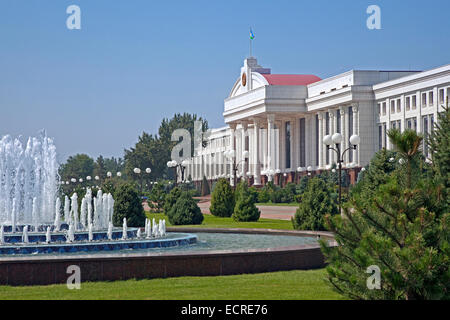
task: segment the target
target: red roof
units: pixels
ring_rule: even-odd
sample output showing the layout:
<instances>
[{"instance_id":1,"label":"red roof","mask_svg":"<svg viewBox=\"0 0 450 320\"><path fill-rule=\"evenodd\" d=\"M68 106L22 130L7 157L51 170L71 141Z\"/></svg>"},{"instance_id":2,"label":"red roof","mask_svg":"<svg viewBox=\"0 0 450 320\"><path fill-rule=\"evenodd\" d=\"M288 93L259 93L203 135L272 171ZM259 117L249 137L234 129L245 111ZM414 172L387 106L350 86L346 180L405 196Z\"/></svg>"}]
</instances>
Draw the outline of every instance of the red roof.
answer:
<instances>
[{"instance_id":1,"label":"red roof","mask_svg":"<svg viewBox=\"0 0 450 320\"><path fill-rule=\"evenodd\" d=\"M314 75L305 75L285 74L263 74L263 75L270 85L307 85L321 80L320 78Z\"/></svg>"}]
</instances>

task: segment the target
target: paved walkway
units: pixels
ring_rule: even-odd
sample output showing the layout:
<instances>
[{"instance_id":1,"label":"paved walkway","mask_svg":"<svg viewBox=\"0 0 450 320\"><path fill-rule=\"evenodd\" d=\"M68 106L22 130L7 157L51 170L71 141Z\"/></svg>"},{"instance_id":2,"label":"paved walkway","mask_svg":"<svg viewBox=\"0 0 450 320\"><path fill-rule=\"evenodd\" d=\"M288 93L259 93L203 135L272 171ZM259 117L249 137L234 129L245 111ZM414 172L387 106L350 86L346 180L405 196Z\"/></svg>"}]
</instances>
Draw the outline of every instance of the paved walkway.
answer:
<instances>
[{"instance_id":1,"label":"paved walkway","mask_svg":"<svg viewBox=\"0 0 450 320\"><path fill-rule=\"evenodd\" d=\"M290 220L295 214L297 207L287 206L268 206L257 206L261 212L261 218L272 219L286 220ZM204 197L196 197L196 199L200 200L198 204L203 214L211 214L209 208L211 204L211 196L206 196ZM151 209L145 201L143 204L145 210L148 211Z\"/></svg>"},{"instance_id":2,"label":"paved walkway","mask_svg":"<svg viewBox=\"0 0 450 320\"><path fill-rule=\"evenodd\" d=\"M295 214L297 207L285 206L257 206L261 212L261 218L274 219L286 220L290 220ZM210 214L209 208L211 204L210 195L205 197L197 197L200 201L198 204L203 214Z\"/></svg>"}]
</instances>

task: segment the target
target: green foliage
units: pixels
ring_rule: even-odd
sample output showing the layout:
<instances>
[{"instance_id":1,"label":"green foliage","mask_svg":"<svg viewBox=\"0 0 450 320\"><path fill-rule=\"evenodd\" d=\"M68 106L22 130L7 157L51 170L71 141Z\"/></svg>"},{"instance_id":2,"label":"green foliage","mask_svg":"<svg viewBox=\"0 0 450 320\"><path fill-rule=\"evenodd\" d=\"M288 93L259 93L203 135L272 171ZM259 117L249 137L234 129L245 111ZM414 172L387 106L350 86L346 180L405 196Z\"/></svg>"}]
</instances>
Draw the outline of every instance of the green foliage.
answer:
<instances>
[{"instance_id":1,"label":"green foliage","mask_svg":"<svg viewBox=\"0 0 450 320\"><path fill-rule=\"evenodd\" d=\"M260 211L255 205L254 199L252 195L249 191L247 182L243 179L238 185L236 191L236 202L234 210L232 217L235 221L258 221L260 217Z\"/></svg>"},{"instance_id":2,"label":"green foliage","mask_svg":"<svg viewBox=\"0 0 450 320\"><path fill-rule=\"evenodd\" d=\"M165 187L163 183L159 182L159 183L153 185L151 192L150 191L149 201L148 203L150 208L151 208L156 212L162 212L162 211L164 207L167 193L165 189Z\"/></svg>"},{"instance_id":3,"label":"green foliage","mask_svg":"<svg viewBox=\"0 0 450 320\"><path fill-rule=\"evenodd\" d=\"M202 180L201 187L201 196L206 196L210 194L210 190L209 183L206 177L204 175Z\"/></svg>"},{"instance_id":4,"label":"green foliage","mask_svg":"<svg viewBox=\"0 0 450 320\"><path fill-rule=\"evenodd\" d=\"M441 196L439 181L433 181L421 170L411 169L423 167L423 160L419 152L421 137L407 130L402 134L395 132L389 134L390 138L403 162L389 161L387 151L381 151L375 156L361 180L357 189L353 190L351 200L344 208L343 216L327 217L327 224L334 233L338 246L334 248L329 247L322 241L322 250L328 263L328 280L337 291L351 298L360 299L450 299L450 274L449 270L450 260L450 215ZM367 268L373 265L379 266L381 273L381 290L368 290L366 281L368 277Z\"/></svg>"},{"instance_id":5,"label":"green foliage","mask_svg":"<svg viewBox=\"0 0 450 320\"><path fill-rule=\"evenodd\" d=\"M235 204L235 198L233 190L230 185L227 179L222 178L218 180L212 193L210 210L211 214L221 217L230 217L233 213L234 208Z\"/></svg>"},{"instance_id":6,"label":"green foliage","mask_svg":"<svg viewBox=\"0 0 450 320\"><path fill-rule=\"evenodd\" d=\"M338 213L337 201L335 192L332 185L325 180L318 177L314 177L309 180L306 190L301 197L301 201L294 217L292 220L294 229L301 230L326 230L325 223L325 215L328 214L334 215Z\"/></svg>"},{"instance_id":7,"label":"green foliage","mask_svg":"<svg viewBox=\"0 0 450 320\"><path fill-rule=\"evenodd\" d=\"M259 202L259 193L258 189L254 186L252 186L248 188L250 195L251 193L252 198L255 203Z\"/></svg>"},{"instance_id":8,"label":"green foliage","mask_svg":"<svg viewBox=\"0 0 450 320\"><path fill-rule=\"evenodd\" d=\"M169 221L172 225L184 225L201 224L204 218L202 213L196 202L187 192L183 192L176 202L167 214Z\"/></svg>"},{"instance_id":9,"label":"green foliage","mask_svg":"<svg viewBox=\"0 0 450 320\"><path fill-rule=\"evenodd\" d=\"M141 200L138 192L133 184L127 183L125 184L121 184L117 189L114 195L115 202L114 205L113 224L117 227L121 227L123 223L123 218L127 218L127 225L131 227L140 227L144 226L145 222L145 215Z\"/></svg>"},{"instance_id":10,"label":"green foliage","mask_svg":"<svg viewBox=\"0 0 450 320\"><path fill-rule=\"evenodd\" d=\"M180 188L178 187L176 187L172 189L169 194L166 195L165 199L164 208L164 212L167 214L172 208L175 204L179 197L181 196L182 192Z\"/></svg>"},{"instance_id":11,"label":"green foliage","mask_svg":"<svg viewBox=\"0 0 450 320\"><path fill-rule=\"evenodd\" d=\"M443 199L447 199L447 211L449 211L450 205L450 110L447 100L447 105L442 113L439 113L437 122L435 125L435 129L427 142L429 145L433 165L432 166L435 178L442 186L443 184L442 195Z\"/></svg>"}]
</instances>

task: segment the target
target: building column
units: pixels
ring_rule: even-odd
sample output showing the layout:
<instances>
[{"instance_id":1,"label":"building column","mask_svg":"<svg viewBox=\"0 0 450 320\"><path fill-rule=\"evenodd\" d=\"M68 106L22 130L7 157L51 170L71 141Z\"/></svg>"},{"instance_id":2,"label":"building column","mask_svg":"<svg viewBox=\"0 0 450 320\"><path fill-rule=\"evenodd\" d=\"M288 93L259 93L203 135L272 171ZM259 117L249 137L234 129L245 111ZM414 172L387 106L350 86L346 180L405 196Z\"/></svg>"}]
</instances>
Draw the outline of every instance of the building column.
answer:
<instances>
[{"instance_id":1,"label":"building column","mask_svg":"<svg viewBox=\"0 0 450 320\"><path fill-rule=\"evenodd\" d=\"M352 107L353 115L353 134L356 135L358 134L358 105L357 107L356 105ZM356 147L358 148L352 150L353 154L353 162L357 165L359 165L358 153L358 149L360 146Z\"/></svg>"},{"instance_id":2,"label":"building column","mask_svg":"<svg viewBox=\"0 0 450 320\"><path fill-rule=\"evenodd\" d=\"M230 124L230 149L228 150L235 150L235 134L236 124ZM232 158L228 159L230 162L230 185L233 186L234 186L234 179L233 177L234 173L233 168L234 162Z\"/></svg>"},{"instance_id":3,"label":"building column","mask_svg":"<svg viewBox=\"0 0 450 320\"><path fill-rule=\"evenodd\" d=\"M241 122L241 166L241 176L245 179L247 175L246 172L247 172L246 165L247 160L244 158L243 153L248 150L246 150L246 135L248 127L248 123L246 121L242 121L244 122Z\"/></svg>"},{"instance_id":4,"label":"building column","mask_svg":"<svg viewBox=\"0 0 450 320\"><path fill-rule=\"evenodd\" d=\"M339 113L340 111L340 132L342 136L341 150L341 153L347 148L348 144L348 140L347 135L345 129L345 109L344 107L340 107L338 111ZM343 160L345 162L346 162L344 158Z\"/></svg>"},{"instance_id":5,"label":"building column","mask_svg":"<svg viewBox=\"0 0 450 320\"><path fill-rule=\"evenodd\" d=\"M335 132L336 134L337 124L337 116L336 118L335 110L329 110L330 118L330 133L331 137ZM330 165L337 162L337 159L335 151L329 150L330 154ZM334 147L334 144L331 146Z\"/></svg>"},{"instance_id":6,"label":"building column","mask_svg":"<svg viewBox=\"0 0 450 320\"><path fill-rule=\"evenodd\" d=\"M323 122L324 116L323 112L319 112L318 115L319 135L319 139L318 143L319 149L318 156L319 154L319 168L323 168L324 166L324 161L323 142L324 123ZM308 162L306 162L307 166L311 164Z\"/></svg>"},{"instance_id":7,"label":"building column","mask_svg":"<svg viewBox=\"0 0 450 320\"><path fill-rule=\"evenodd\" d=\"M253 151L253 159L254 165L253 163L254 168L253 171L254 181L254 185L261 185L261 176L260 155L260 147L261 143L260 138L260 127L259 122L255 119L253 119L254 136Z\"/></svg>"},{"instance_id":8,"label":"building column","mask_svg":"<svg viewBox=\"0 0 450 320\"><path fill-rule=\"evenodd\" d=\"M274 146L275 142L274 125L275 118L274 115L268 115L267 118L267 149L268 169L271 170L275 170L274 163L275 159ZM272 181L273 177L272 175L268 175L268 181Z\"/></svg>"}]
</instances>

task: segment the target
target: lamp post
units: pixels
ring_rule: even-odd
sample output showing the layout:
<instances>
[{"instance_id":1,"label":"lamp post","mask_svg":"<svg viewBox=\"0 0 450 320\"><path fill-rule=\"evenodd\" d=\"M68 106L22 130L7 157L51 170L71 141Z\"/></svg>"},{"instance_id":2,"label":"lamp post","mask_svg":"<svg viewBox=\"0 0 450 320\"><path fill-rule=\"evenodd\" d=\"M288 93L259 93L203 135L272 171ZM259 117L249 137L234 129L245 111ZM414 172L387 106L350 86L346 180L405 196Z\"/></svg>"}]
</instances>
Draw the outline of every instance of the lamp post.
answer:
<instances>
[{"instance_id":1,"label":"lamp post","mask_svg":"<svg viewBox=\"0 0 450 320\"><path fill-rule=\"evenodd\" d=\"M248 151L244 151L242 155L243 156L243 160L242 160L237 163L236 160L236 151L234 150L229 150L224 153L226 157L232 161L233 180L234 188L235 189L236 189L237 179L237 172L239 168L239 166L242 162L246 162L247 158L249 157L249 153Z\"/></svg>"},{"instance_id":2,"label":"lamp post","mask_svg":"<svg viewBox=\"0 0 450 320\"><path fill-rule=\"evenodd\" d=\"M174 168L175 176L175 186L177 186L177 168L179 168L181 173L181 182L185 181L184 180L184 174L185 170L189 163L190 162L186 159L179 163L175 160L169 161L167 163L167 167L170 168Z\"/></svg>"},{"instance_id":3,"label":"lamp post","mask_svg":"<svg viewBox=\"0 0 450 320\"><path fill-rule=\"evenodd\" d=\"M323 142L327 147L327 151L331 149L336 152L338 159L338 168L339 176L338 180L339 192L339 200L338 204L339 208L339 215L341 212L341 200L342 188L341 184L342 178L341 179L342 169L342 164L344 161L344 156L346 152L352 149L356 149L360 142L360 137L357 135L352 135L349 140L351 146L346 149L341 153L340 148L340 144L342 141L342 136L340 133L336 133L332 135L327 135L323 138ZM334 142L335 148L331 147Z\"/></svg>"}]
</instances>

